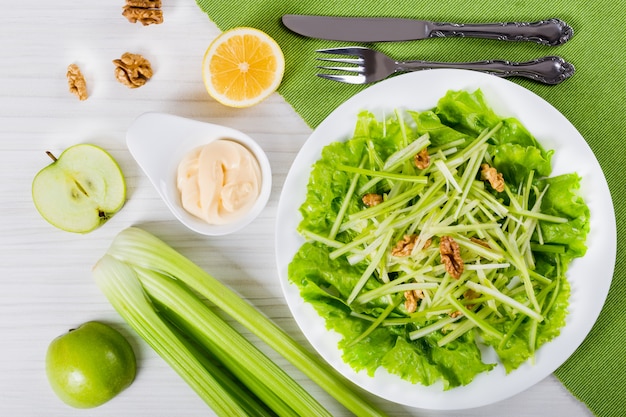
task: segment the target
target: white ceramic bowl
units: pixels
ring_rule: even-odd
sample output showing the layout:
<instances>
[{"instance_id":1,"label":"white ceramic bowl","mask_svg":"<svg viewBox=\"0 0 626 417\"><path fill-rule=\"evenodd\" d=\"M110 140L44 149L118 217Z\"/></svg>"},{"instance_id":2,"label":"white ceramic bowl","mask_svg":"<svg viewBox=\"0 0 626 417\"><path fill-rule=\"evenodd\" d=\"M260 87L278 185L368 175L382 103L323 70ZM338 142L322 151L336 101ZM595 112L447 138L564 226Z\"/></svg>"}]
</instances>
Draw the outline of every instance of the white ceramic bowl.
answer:
<instances>
[{"instance_id":1,"label":"white ceramic bowl","mask_svg":"<svg viewBox=\"0 0 626 417\"><path fill-rule=\"evenodd\" d=\"M270 165L266 154L258 144L246 134L231 128L163 113L149 112L138 117L128 129L126 139L129 150L176 218L191 230L204 235L217 236L232 233L246 226L258 216L265 206L270 196L272 179ZM221 225L210 224L188 213L182 206L176 183L176 178L178 165L185 155L196 147L204 145L219 139L233 140L245 146L256 158L261 169L262 179L261 190L256 202L248 213L234 222Z\"/></svg>"}]
</instances>

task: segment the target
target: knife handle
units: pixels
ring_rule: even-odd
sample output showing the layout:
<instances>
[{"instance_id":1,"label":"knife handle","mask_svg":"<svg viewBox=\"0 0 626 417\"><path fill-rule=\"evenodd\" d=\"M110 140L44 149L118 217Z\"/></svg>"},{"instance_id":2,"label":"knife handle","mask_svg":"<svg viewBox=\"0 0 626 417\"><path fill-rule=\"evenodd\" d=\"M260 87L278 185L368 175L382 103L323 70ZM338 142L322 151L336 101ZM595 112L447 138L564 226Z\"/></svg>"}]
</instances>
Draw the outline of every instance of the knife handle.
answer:
<instances>
[{"instance_id":1,"label":"knife handle","mask_svg":"<svg viewBox=\"0 0 626 417\"><path fill-rule=\"evenodd\" d=\"M557 46L563 44L573 37L573 28L560 19L553 18L551 19L534 22L509 22L477 24L464 24L437 22L430 22L427 26L427 32L429 37L469 37L513 41L529 41L551 46Z\"/></svg>"},{"instance_id":2,"label":"knife handle","mask_svg":"<svg viewBox=\"0 0 626 417\"><path fill-rule=\"evenodd\" d=\"M501 77L522 77L532 79L532 80L552 85L557 84L572 76L575 71L574 66L560 57L554 56L547 56L530 61L524 62L514 62L502 60L489 60L473 62L454 63L452 62L433 62L417 60L413 61L396 62L396 72L404 72L431 69L445 68L473 70L491 74Z\"/></svg>"}]
</instances>

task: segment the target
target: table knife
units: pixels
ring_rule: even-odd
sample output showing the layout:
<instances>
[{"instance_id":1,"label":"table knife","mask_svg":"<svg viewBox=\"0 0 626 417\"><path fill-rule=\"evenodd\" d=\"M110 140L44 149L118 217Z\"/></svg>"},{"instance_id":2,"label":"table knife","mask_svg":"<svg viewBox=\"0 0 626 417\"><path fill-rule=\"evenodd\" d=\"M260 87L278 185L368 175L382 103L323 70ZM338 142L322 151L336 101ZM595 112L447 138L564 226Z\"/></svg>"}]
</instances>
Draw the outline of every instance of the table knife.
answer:
<instances>
[{"instance_id":1,"label":"table knife","mask_svg":"<svg viewBox=\"0 0 626 417\"><path fill-rule=\"evenodd\" d=\"M402 18L336 17L330 16L296 15L291 14L282 16L282 23L292 31L306 37L331 40L354 42L379 42L415 40L440 37L467 37L514 41L530 41L545 45L556 46L567 42L573 35L573 29L562 20L555 18L533 22L474 23L470 24L437 22L425 20Z\"/></svg>"}]
</instances>

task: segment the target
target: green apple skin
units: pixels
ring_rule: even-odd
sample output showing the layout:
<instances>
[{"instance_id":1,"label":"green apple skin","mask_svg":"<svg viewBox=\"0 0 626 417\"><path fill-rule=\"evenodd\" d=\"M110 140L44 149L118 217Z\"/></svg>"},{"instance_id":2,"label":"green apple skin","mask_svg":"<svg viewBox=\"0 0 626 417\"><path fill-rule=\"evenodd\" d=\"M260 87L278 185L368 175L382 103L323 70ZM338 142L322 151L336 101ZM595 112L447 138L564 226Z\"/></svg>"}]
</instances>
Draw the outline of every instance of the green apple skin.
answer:
<instances>
[{"instance_id":1,"label":"green apple skin","mask_svg":"<svg viewBox=\"0 0 626 417\"><path fill-rule=\"evenodd\" d=\"M62 401L75 408L93 408L101 405L110 400L130 385L134 380L136 373L136 359L132 347L123 335L108 325L94 321L90 321L56 338L50 343L46 356L46 371L49 382L53 390Z\"/></svg>"},{"instance_id":2,"label":"green apple skin","mask_svg":"<svg viewBox=\"0 0 626 417\"><path fill-rule=\"evenodd\" d=\"M87 233L99 227L122 208L126 199L126 183L122 172L116 161L102 148L89 144L79 144L68 148L57 158L48 153L54 161L38 172L33 181L32 188L32 196L34 204L43 218L57 228L74 233Z\"/></svg>"}]
</instances>

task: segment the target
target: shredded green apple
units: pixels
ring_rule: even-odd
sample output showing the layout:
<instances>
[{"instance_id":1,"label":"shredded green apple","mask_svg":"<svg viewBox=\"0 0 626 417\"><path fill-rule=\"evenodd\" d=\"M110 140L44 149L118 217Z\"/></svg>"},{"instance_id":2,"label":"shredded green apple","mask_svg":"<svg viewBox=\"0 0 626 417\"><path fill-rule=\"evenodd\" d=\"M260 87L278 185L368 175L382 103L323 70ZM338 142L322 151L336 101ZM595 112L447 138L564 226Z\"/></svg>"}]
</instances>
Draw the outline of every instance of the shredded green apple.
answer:
<instances>
[{"instance_id":1,"label":"shredded green apple","mask_svg":"<svg viewBox=\"0 0 626 417\"><path fill-rule=\"evenodd\" d=\"M289 278L326 321L327 327L340 333L344 360L356 370L366 370L371 376L380 366L414 383L429 385L441 380L445 389L468 384L479 374L497 365L483 363L478 342L492 346L508 373L531 358L538 347L557 336L565 323L570 288L565 275L570 261L585 254L590 212L578 192L580 178L574 173L551 177L551 156L516 118L499 118L486 103L482 92L449 91L432 111L396 111L393 116L379 122L369 111L360 113L352 139L327 145L313 168L308 184L306 201L299 207L303 217L298 229L306 241L289 264Z\"/></svg>"}]
</instances>

